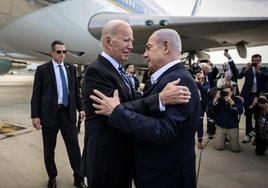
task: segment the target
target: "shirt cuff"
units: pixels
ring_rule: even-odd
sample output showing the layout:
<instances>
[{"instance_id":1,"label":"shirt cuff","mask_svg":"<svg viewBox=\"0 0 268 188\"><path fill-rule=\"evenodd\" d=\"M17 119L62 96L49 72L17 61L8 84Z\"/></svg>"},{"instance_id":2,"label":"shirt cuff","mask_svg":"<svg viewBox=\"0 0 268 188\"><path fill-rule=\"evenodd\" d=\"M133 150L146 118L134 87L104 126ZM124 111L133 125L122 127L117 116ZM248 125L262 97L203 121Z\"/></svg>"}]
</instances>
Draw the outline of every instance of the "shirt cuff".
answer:
<instances>
[{"instance_id":1,"label":"shirt cuff","mask_svg":"<svg viewBox=\"0 0 268 188\"><path fill-rule=\"evenodd\" d=\"M165 110L165 105L163 105L160 99L160 96L158 96L159 100L159 108L160 112L164 112Z\"/></svg>"}]
</instances>

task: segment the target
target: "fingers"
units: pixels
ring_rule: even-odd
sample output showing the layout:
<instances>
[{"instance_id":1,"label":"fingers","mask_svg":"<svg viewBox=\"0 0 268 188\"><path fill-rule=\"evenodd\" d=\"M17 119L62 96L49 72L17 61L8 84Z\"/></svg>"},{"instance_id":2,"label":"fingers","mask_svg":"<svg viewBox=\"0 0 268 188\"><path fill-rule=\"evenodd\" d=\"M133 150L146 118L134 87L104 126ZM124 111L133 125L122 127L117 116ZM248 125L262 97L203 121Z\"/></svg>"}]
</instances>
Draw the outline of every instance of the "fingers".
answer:
<instances>
[{"instance_id":1,"label":"fingers","mask_svg":"<svg viewBox=\"0 0 268 188\"><path fill-rule=\"evenodd\" d=\"M104 94L96 89L93 90L94 94L96 94L96 96L97 96L101 99L105 99L106 97Z\"/></svg>"},{"instance_id":2,"label":"fingers","mask_svg":"<svg viewBox=\"0 0 268 188\"><path fill-rule=\"evenodd\" d=\"M119 97L118 90L116 89L113 94L113 97L117 97L118 98Z\"/></svg>"},{"instance_id":3,"label":"fingers","mask_svg":"<svg viewBox=\"0 0 268 188\"><path fill-rule=\"evenodd\" d=\"M178 78L178 79L168 83L168 84L173 85L175 86L179 84L180 80L180 78Z\"/></svg>"},{"instance_id":4,"label":"fingers","mask_svg":"<svg viewBox=\"0 0 268 188\"><path fill-rule=\"evenodd\" d=\"M102 103L102 99L99 98L94 95L90 95L90 99L97 103L100 103L98 104Z\"/></svg>"},{"instance_id":5,"label":"fingers","mask_svg":"<svg viewBox=\"0 0 268 188\"><path fill-rule=\"evenodd\" d=\"M100 110L102 109L102 106L99 104L93 103L92 105L95 109Z\"/></svg>"}]
</instances>

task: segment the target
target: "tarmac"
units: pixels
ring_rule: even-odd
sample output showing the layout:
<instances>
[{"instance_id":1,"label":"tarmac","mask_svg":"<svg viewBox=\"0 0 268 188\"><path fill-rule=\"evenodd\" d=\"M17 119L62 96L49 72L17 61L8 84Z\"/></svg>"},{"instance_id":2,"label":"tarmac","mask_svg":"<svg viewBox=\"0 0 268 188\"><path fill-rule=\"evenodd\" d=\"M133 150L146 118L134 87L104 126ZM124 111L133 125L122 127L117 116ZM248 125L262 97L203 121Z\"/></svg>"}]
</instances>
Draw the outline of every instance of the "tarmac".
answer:
<instances>
[{"instance_id":1,"label":"tarmac","mask_svg":"<svg viewBox=\"0 0 268 188\"><path fill-rule=\"evenodd\" d=\"M45 188L47 185L47 176L43 160L43 152L41 132L32 127L30 116L30 102L32 87L33 75L7 75L5 76L0 76L0 128L6 126L13 125L8 129L0 130L0 188ZM196 149L197 162L197 170L200 165L198 181L198 188L268 188L268 152L263 156L256 156L254 152L255 147L251 143L245 144L241 144L241 153L234 153L229 150L227 145L226 149L222 151L215 150L213 146L213 140L208 140L206 137L203 142L207 144L203 151ZM56 162L58 170L57 185L58 188L69 188L74 187L73 182L72 171L67 156L66 150L61 136L59 133L57 143L56 154ZM245 134L244 129L244 119L243 115L240 124L240 138ZM82 125L82 130L79 135L80 147L83 148L84 129Z\"/></svg>"}]
</instances>

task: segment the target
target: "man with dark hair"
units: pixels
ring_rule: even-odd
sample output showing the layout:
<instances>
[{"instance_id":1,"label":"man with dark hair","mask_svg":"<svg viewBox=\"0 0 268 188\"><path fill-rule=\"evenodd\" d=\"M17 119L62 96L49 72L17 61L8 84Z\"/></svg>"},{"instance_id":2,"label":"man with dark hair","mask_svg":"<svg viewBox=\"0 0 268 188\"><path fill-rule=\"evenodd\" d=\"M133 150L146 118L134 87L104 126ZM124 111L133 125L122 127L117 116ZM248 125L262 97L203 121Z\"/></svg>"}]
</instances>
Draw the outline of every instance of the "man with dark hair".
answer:
<instances>
[{"instance_id":1,"label":"man with dark hair","mask_svg":"<svg viewBox=\"0 0 268 188\"><path fill-rule=\"evenodd\" d=\"M227 135L230 141L230 147L231 151L236 152L240 152L239 135L239 128L238 130L239 122L239 115L243 113L243 104L242 99L234 95L234 88L231 84L227 83L218 91L217 92L216 96L210 101L209 105L209 109L213 111L214 113L214 119L217 126L216 130L215 141L215 148L218 150L223 150L225 147L225 143L226 135Z\"/></svg>"},{"instance_id":2,"label":"man with dark hair","mask_svg":"<svg viewBox=\"0 0 268 188\"><path fill-rule=\"evenodd\" d=\"M81 161L81 157L76 127L76 109L80 112L81 116L84 117L84 112L82 108L81 98L78 87L77 76L76 69L74 65L64 62L66 51L64 43L60 41L54 41L51 45L51 54L52 60L42 65L38 66L35 75L31 103L31 117L33 126L38 130L42 129L45 166L49 177L48 184L48 188L56 188L56 182L57 170L54 158L55 150L57 139L57 135L60 130L66 146L69 159L72 168L74 172L73 174L74 178L74 186L81 188L85 188L84 179L80 171Z\"/></svg>"},{"instance_id":3,"label":"man with dark hair","mask_svg":"<svg viewBox=\"0 0 268 188\"><path fill-rule=\"evenodd\" d=\"M129 63L130 64L127 64L125 65L125 69L127 73L133 87L134 87L135 91L138 91L139 86L140 87L138 78L137 77L135 74L135 67L134 65Z\"/></svg>"},{"instance_id":4,"label":"man with dark hair","mask_svg":"<svg viewBox=\"0 0 268 188\"><path fill-rule=\"evenodd\" d=\"M252 117L253 113L254 113L254 117L257 117L255 113L251 111L250 112L249 107L253 102L254 97L258 97L260 93L264 91L264 89L265 85L268 80L268 71L267 67L262 67L261 64L261 55L257 54L254 54L251 59L251 63L250 61L245 67L243 67L241 71L238 75L238 79L245 78L244 84L241 93L241 95L244 99L244 105L245 111L244 113L246 117L246 135L242 138L242 143L246 143L250 142L253 137L255 136L255 132L253 127L252 124ZM255 121L257 121L256 118Z\"/></svg>"}]
</instances>

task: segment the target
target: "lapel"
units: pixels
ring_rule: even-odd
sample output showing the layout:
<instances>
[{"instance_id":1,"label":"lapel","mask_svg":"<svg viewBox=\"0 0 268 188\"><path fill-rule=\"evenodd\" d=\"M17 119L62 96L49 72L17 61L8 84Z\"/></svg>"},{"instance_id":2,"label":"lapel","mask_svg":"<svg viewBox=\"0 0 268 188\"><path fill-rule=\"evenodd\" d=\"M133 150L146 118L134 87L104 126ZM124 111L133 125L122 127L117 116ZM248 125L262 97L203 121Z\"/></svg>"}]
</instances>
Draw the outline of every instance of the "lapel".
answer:
<instances>
[{"instance_id":1,"label":"lapel","mask_svg":"<svg viewBox=\"0 0 268 188\"><path fill-rule=\"evenodd\" d=\"M57 85L56 80L55 73L52 61L50 61L49 64L48 69L49 67L49 72L52 77L53 82L55 90L57 91Z\"/></svg>"},{"instance_id":2,"label":"lapel","mask_svg":"<svg viewBox=\"0 0 268 188\"><path fill-rule=\"evenodd\" d=\"M98 61L104 65L106 67L107 71L112 73L113 76L122 89L120 89L120 91L124 93L124 94L128 96L132 99L134 99L134 97L130 92L129 94L129 90L120 74L119 73L115 68L107 59L100 55L98 57Z\"/></svg>"},{"instance_id":3,"label":"lapel","mask_svg":"<svg viewBox=\"0 0 268 188\"><path fill-rule=\"evenodd\" d=\"M152 91L161 80L161 79L171 72L177 69L177 70L185 67L184 66L182 63L179 63L173 66L168 69L161 75L160 76L155 82L155 83L150 85L146 91L144 92L144 96L147 96L151 91L152 93Z\"/></svg>"}]
</instances>

